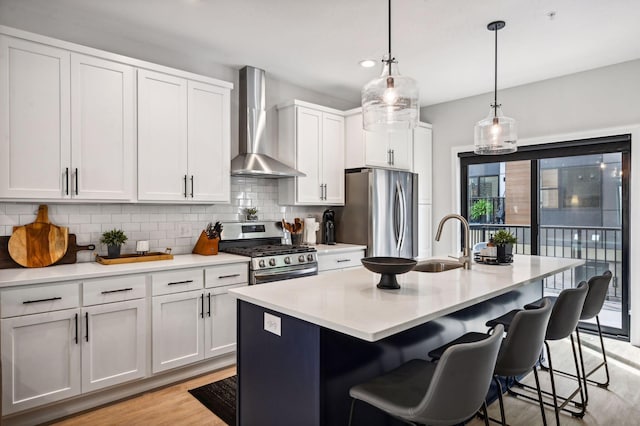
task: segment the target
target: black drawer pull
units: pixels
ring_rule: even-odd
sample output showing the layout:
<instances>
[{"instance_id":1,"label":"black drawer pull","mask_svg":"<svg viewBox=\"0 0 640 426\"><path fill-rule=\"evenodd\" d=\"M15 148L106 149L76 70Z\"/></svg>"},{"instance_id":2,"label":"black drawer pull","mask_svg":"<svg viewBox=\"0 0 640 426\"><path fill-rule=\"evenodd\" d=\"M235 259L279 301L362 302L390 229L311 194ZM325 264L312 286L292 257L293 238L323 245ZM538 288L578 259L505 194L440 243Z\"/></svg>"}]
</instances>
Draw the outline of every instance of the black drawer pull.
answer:
<instances>
[{"instance_id":1,"label":"black drawer pull","mask_svg":"<svg viewBox=\"0 0 640 426\"><path fill-rule=\"evenodd\" d=\"M86 337L85 335L85 338L86 342L89 342L89 315L87 311L85 314Z\"/></svg>"},{"instance_id":2,"label":"black drawer pull","mask_svg":"<svg viewBox=\"0 0 640 426\"><path fill-rule=\"evenodd\" d=\"M350 259L341 259L337 260L337 263L349 262L352 260Z\"/></svg>"},{"instance_id":3,"label":"black drawer pull","mask_svg":"<svg viewBox=\"0 0 640 426\"><path fill-rule=\"evenodd\" d=\"M23 302L23 304L29 304L36 303L53 301L58 300L62 300L62 297L53 297L53 298L34 300L28 300Z\"/></svg>"},{"instance_id":4,"label":"black drawer pull","mask_svg":"<svg viewBox=\"0 0 640 426\"><path fill-rule=\"evenodd\" d=\"M237 273L235 274L234 274L218 276L218 279L222 279L235 277L239 277L240 275L241 274Z\"/></svg>"},{"instance_id":5,"label":"black drawer pull","mask_svg":"<svg viewBox=\"0 0 640 426\"><path fill-rule=\"evenodd\" d=\"M172 285L185 284L191 283L194 281L192 280L185 280L183 281L169 282L168 285Z\"/></svg>"},{"instance_id":6,"label":"black drawer pull","mask_svg":"<svg viewBox=\"0 0 640 426\"><path fill-rule=\"evenodd\" d=\"M102 291L101 294L108 294L122 292L131 291L134 289L132 288L125 288L121 289L105 291Z\"/></svg>"},{"instance_id":7,"label":"black drawer pull","mask_svg":"<svg viewBox=\"0 0 640 426\"><path fill-rule=\"evenodd\" d=\"M75 343L78 344L78 315L76 312L75 317Z\"/></svg>"}]
</instances>

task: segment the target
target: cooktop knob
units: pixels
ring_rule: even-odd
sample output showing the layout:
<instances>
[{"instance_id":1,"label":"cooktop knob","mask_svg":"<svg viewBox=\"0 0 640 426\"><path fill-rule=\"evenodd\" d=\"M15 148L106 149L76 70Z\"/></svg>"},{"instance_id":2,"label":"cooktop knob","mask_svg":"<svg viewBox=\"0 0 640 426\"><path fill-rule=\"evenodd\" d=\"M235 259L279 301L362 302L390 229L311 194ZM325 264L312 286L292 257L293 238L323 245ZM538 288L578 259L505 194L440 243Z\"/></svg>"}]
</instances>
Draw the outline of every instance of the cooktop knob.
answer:
<instances>
[{"instance_id":1,"label":"cooktop knob","mask_svg":"<svg viewBox=\"0 0 640 426\"><path fill-rule=\"evenodd\" d=\"M288 256L284 258L284 263L286 264L290 264L291 262L291 258Z\"/></svg>"},{"instance_id":2,"label":"cooktop knob","mask_svg":"<svg viewBox=\"0 0 640 426\"><path fill-rule=\"evenodd\" d=\"M269 261L269 265L271 266L275 266L276 264L276 260L272 258Z\"/></svg>"},{"instance_id":3,"label":"cooktop knob","mask_svg":"<svg viewBox=\"0 0 640 426\"><path fill-rule=\"evenodd\" d=\"M264 268L266 265L265 260L260 260L259 263L259 267Z\"/></svg>"},{"instance_id":4,"label":"cooktop knob","mask_svg":"<svg viewBox=\"0 0 640 426\"><path fill-rule=\"evenodd\" d=\"M314 259L313 254L308 254L307 256L307 260L309 261L313 261Z\"/></svg>"},{"instance_id":5,"label":"cooktop knob","mask_svg":"<svg viewBox=\"0 0 640 426\"><path fill-rule=\"evenodd\" d=\"M299 262L303 262L305 261L305 257L304 255L300 255L298 258Z\"/></svg>"}]
</instances>

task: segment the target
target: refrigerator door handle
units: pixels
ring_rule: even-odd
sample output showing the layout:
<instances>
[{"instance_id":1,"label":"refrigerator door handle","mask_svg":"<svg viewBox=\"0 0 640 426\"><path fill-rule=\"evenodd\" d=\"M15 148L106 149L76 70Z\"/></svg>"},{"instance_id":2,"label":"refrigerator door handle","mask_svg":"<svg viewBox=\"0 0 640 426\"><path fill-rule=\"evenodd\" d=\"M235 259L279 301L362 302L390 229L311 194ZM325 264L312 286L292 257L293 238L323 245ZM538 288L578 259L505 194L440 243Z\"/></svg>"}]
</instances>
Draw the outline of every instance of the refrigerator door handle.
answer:
<instances>
[{"instance_id":1,"label":"refrigerator door handle","mask_svg":"<svg viewBox=\"0 0 640 426\"><path fill-rule=\"evenodd\" d=\"M400 235L398 249L398 255L400 256L402 250L403 250L406 237L407 217L407 204L405 191L403 186L398 182L397 185L400 198L400 220L401 218L400 227Z\"/></svg>"},{"instance_id":2,"label":"refrigerator door handle","mask_svg":"<svg viewBox=\"0 0 640 426\"><path fill-rule=\"evenodd\" d=\"M394 206L394 226L396 245L396 251L400 254L401 249L403 241L404 223L405 208L404 203L402 192L402 188L399 181L396 181L395 195Z\"/></svg>"}]
</instances>

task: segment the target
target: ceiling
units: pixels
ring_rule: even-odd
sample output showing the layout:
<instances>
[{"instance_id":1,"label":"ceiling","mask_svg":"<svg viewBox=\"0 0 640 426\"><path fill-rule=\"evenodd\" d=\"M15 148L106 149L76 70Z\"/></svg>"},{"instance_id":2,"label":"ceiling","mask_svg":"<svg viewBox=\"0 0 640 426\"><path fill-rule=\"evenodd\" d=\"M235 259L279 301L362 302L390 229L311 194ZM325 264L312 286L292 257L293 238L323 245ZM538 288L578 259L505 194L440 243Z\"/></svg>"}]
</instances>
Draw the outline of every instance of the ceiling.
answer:
<instances>
[{"instance_id":1,"label":"ceiling","mask_svg":"<svg viewBox=\"0 0 640 426\"><path fill-rule=\"evenodd\" d=\"M99 48L129 43L170 52L186 52L204 62L221 64L237 69L247 64L263 68L273 77L344 100L355 105L359 104L361 86L380 72L379 67L364 69L357 64L364 58L380 59L387 49L387 1L381 0L0 0L0 23ZM640 0L393 0L392 5L392 49L402 73L418 80L422 106L493 91L493 33L486 29L487 23L499 19L506 20L506 28L499 32L499 88L510 87L640 58Z\"/></svg>"}]
</instances>

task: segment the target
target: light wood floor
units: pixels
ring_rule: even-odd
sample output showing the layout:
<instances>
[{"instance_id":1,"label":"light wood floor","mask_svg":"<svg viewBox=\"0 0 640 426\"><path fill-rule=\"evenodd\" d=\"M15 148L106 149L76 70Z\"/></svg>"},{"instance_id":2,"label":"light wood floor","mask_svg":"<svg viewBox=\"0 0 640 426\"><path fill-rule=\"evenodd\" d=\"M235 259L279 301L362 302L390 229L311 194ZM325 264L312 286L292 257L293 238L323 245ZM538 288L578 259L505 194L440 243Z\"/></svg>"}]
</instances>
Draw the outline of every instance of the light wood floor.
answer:
<instances>
[{"instance_id":1,"label":"light wood floor","mask_svg":"<svg viewBox=\"0 0 640 426\"><path fill-rule=\"evenodd\" d=\"M188 390L235 374L235 367L231 367L219 371L151 392L65 419L53 424L61 426L93 425L210 425L221 426L226 425L198 401L188 393ZM614 359L610 361L611 384L608 390L589 386L589 404L587 413L581 421L563 413L561 420L562 425L596 425L619 426L640 424L640 371L632 366L622 364ZM508 424L515 426L521 425L525 426L542 424L538 406L512 397L506 396L505 401ZM571 371L573 363L569 341L553 342L552 351L554 366ZM626 344L625 349L636 361L640 361L640 349ZM596 362L595 352L585 348L587 368ZM560 378L557 382L561 392L565 392L574 382ZM500 414L497 401L489 407L491 416L498 418ZM548 373L540 373L543 388L549 389ZM553 410L547 408L546 413L549 425L555 425ZM476 419L471 422L471 426L482 425L482 421ZM525 378L525 383L533 383L533 376ZM600 379L600 372L593 376Z\"/></svg>"}]
</instances>

